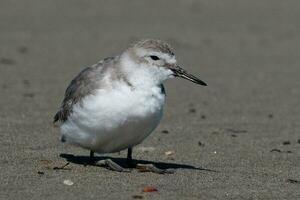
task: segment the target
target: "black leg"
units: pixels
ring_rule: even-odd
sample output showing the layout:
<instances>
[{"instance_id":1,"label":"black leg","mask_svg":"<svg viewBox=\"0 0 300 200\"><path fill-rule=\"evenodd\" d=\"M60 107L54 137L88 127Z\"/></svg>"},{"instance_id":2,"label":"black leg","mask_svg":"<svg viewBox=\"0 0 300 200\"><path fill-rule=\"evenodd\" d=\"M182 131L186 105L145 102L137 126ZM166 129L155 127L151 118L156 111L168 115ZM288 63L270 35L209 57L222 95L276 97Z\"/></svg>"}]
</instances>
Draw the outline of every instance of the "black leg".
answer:
<instances>
[{"instance_id":1,"label":"black leg","mask_svg":"<svg viewBox=\"0 0 300 200\"><path fill-rule=\"evenodd\" d=\"M127 163L130 167L132 164L132 147L130 147L129 149L128 147L127 158Z\"/></svg>"},{"instance_id":2,"label":"black leg","mask_svg":"<svg viewBox=\"0 0 300 200\"><path fill-rule=\"evenodd\" d=\"M91 150L90 153L90 161L93 162L94 160L94 151Z\"/></svg>"}]
</instances>

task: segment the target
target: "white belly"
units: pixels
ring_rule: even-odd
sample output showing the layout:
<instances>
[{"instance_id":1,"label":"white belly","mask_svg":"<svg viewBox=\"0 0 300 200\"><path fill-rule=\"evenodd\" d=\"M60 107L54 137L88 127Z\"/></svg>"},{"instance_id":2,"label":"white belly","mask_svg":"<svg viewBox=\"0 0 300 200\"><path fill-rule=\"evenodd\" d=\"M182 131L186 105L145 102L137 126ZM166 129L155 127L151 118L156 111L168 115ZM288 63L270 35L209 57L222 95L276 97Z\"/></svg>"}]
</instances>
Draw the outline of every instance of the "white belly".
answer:
<instances>
[{"instance_id":1,"label":"white belly","mask_svg":"<svg viewBox=\"0 0 300 200\"><path fill-rule=\"evenodd\" d=\"M162 116L164 103L165 99L165 95L161 93L161 87L153 87L146 90L135 90L127 86L120 86L118 90L114 89L106 90L99 90L93 95L91 95L83 99L82 103L74 106L72 113L66 122L61 125L61 135L65 138L66 142L80 146L84 148L90 149L99 153L105 153L116 152L136 145L142 142L158 125Z\"/></svg>"}]
</instances>

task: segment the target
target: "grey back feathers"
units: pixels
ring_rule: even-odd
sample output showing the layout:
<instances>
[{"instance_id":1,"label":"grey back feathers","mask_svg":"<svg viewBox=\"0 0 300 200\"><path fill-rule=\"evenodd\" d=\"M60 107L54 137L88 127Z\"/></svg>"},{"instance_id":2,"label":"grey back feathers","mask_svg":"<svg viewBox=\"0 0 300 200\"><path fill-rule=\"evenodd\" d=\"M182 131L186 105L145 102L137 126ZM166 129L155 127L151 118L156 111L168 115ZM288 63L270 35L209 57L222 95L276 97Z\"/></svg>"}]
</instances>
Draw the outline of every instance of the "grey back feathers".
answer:
<instances>
[{"instance_id":1,"label":"grey back feathers","mask_svg":"<svg viewBox=\"0 0 300 200\"><path fill-rule=\"evenodd\" d=\"M101 84L101 79L102 81L104 71L108 69L110 67L115 64L114 61L116 60L115 57L108 57L110 58L105 58L105 59L90 67L88 67L81 71L71 82L67 88L65 92L65 95L63 100L59 111L55 114L54 119L54 123L58 121L62 121L63 122L67 120L72 111L73 106L77 103L79 103L82 98L93 93Z\"/></svg>"}]
</instances>

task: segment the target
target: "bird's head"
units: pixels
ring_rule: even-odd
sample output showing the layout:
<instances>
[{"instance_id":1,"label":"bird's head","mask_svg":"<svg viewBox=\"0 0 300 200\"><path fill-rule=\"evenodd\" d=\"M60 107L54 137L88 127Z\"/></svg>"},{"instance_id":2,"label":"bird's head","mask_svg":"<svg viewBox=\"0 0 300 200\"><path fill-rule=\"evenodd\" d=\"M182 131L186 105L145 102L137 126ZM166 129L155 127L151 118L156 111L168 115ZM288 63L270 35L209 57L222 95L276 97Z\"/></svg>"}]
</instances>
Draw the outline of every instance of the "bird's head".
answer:
<instances>
[{"instance_id":1,"label":"bird's head","mask_svg":"<svg viewBox=\"0 0 300 200\"><path fill-rule=\"evenodd\" d=\"M149 39L145 39L147 40L142 40L136 43L125 51L127 65L133 65L138 67L134 67L136 72L136 68L141 69L148 72L150 76L154 76L158 82L162 82L167 79L175 77L180 77L188 80L200 85L206 86L207 84L196 77L186 72L185 70L178 66L176 58L174 53L169 44L165 42L159 40Z\"/></svg>"}]
</instances>

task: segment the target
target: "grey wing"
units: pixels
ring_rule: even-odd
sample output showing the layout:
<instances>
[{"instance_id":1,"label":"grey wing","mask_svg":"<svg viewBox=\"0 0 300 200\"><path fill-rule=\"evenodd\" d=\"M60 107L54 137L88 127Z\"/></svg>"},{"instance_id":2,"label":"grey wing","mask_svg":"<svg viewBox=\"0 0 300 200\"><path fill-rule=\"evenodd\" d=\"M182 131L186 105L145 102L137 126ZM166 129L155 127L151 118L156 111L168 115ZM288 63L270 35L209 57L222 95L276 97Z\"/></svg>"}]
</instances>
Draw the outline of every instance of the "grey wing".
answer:
<instances>
[{"instance_id":1,"label":"grey wing","mask_svg":"<svg viewBox=\"0 0 300 200\"><path fill-rule=\"evenodd\" d=\"M104 66L114 58L107 58L90 67L88 67L81 71L71 82L67 88L65 92L65 95L61 106L59 111L55 114L54 118L53 123L59 121L63 122L66 121L72 112L72 109L75 104L81 101L82 98L92 93L99 85L102 78L101 74L103 74Z\"/></svg>"}]
</instances>

